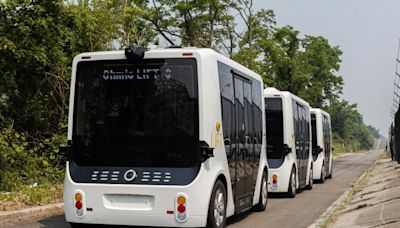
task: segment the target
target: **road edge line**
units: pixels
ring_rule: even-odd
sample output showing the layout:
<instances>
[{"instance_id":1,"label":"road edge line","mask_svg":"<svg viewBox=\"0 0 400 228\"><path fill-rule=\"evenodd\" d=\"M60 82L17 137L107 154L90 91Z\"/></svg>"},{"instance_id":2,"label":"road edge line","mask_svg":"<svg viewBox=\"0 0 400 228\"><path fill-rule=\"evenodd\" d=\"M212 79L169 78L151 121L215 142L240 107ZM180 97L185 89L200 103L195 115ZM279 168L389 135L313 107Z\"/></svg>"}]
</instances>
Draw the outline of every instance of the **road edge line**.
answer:
<instances>
[{"instance_id":1,"label":"road edge line","mask_svg":"<svg viewBox=\"0 0 400 228\"><path fill-rule=\"evenodd\" d=\"M345 201L347 201L354 191L357 185L357 183L361 182L366 176L370 174L370 173L376 166L381 159L384 154L383 152L383 155L378 158L368 169L364 171L362 175L356 180L352 183L352 187L351 187L342 194L337 200L333 202L317 220L312 224L307 227L309 228L313 228L328 227L328 223L327 225L326 223L328 220L334 213L338 211L340 205L341 205L348 202Z\"/></svg>"},{"instance_id":2,"label":"road edge line","mask_svg":"<svg viewBox=\"0 0 400 228\"><path fill-rule=\"evenodd\" d=\"M30 208L26 208L18 210L12 211L8 211L0 212L0 225L5 224L32 217L38 217L56 215L62 214L64 211L64 204L62 201L61 203L57 203L41 206Z\"/></svg>"}]
</instances>

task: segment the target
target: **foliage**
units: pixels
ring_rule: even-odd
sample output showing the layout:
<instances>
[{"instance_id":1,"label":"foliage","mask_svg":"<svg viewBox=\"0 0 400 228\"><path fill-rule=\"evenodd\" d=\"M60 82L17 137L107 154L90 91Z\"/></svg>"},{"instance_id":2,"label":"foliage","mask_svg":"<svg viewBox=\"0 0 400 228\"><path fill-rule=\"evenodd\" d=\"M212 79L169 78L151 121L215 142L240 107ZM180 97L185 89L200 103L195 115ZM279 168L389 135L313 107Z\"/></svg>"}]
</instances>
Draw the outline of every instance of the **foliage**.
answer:
<instances>
[{"instance_id":1,"label":"foliage","mask_svg":"<svg viewBox=\"0 0 400 228\"><path fill-rule=\"evenodd\" d=\"M380 130L371 125L368 125L367 127L370 132L371 132L372 136L376 139L384 139L384 136L381 135L379 131Z\"/></svg>"},{"instance_id":2,"label":"foliage","mask_svg":"<svg viewBox=\"0 0 400 228\"><path fill-rule=\"evenodd\" d=\"M333 102L327 109L331 116L332 128L333 133L334 132L334 140L343 140L344 147L349 151L363 150L367 150L371 148L374 143L374 139L367 126L363 122L362 115L358 113L356 104L351 104L348 102L343 100Z\"/></svg>"},{"instance_id":3,"label":"foliage","mask_svg":"<svg viewBox=\"0 0 400 228\"><path fill-rule=\"evenodd\" d=\"M63 175L63 168L65 160L59 154L59 146L65 144L65 135L54 135L50 138L36 142L34 141L30 141L25 133L19 133L14 130L9 130L5 129L0 134L0 159L1 163L0 176L0 189L3 190L10 191L18 189L22 185L31 185L35 183L40 184L62 180Z\"/></svg>"},{"instance_id":4,"label":"foliage","mask_svg":"<svg viewBox=\"0 0 400 228\"><path fill-rule=\"evenodd\" d=\"M169 43L175 43L174 40L178 39L182 45L186 46L201 47L216 47L218 43L222 41L225 34L225 26L229 25L234 23L234 18L229 13L229 7L233 5L232 0L188 0L184 1L166 0L152 0L148 11L145 15L145 17L153 26L154 30L161 34Z\"/></svg>"},{"instance_id":5,"label":"foliage","mask_svg":"<svg viewBox=\"0 0 400 228\"><path fill-rule=\"evenodd\" d=\"M58 156L58 146L65 143L69 88L72 60L76 54L83 52L122 49L126 44L145 45L159 42L160 37L170 43L186 46L209 47L221 52L262 75L265 84L283 90L287 90L308 100L312 106L326 109L332 114L332 126L336 139L351 150L366 149L371 148L372 134L377 136L375 128L365 126L356 106L338 98L342 90L343 80L339 73L342 53L339 47L331 45L328 40L322 37L307 36L301 37L299 32L290 26L278 27L273 11L264 9L254 12L252 0L187 0L183 1L167 0L84 0L72 1L50 0L10 0L0 3L0 179L0 190L11 191L23 186L39 183L57 182L61 180L64 158Z\"/></svg>"},{"instance_id":6,"label":"foliage","mask_svg":"<svg viewBox=\"0 0 400 228\"><path fill-rule=\"evenodd\" d=\"M306 83L303 90L299 91L299 95L309 102L311 106L321 108L329 102L331 103L336 101L339 97L339 95L342 91L343 81L342 77L336 75L340 68L341 59L340 58L342 52L337 46L333 47L329 44L328 40L322 37L307 36L302 41L302 48L304 48L304 52L302 52L299 58L301 63L304 67L304 71L307 77L305 78Z\"/></svg>"},{"instance_id":7,"label":"foliage","mask_svg":"<svg viewBox=\"0 0 400 228\"><path fill-rule=\"evenodd\" d=\"M61 1L44 0L42 1L10 1L0 9L1 18L0 23L0 72L0 92L2 99L0 105L0 111L5 120L3 124L12 125L18 131L28 131L30 136L36 138L50 132L57 132L59 123L65 119L66 97L68 86L67 81L70 71L65 67L70 61L69 57L65 54L68 48L68 39L69 33L65 26L69 18L65 11Z\"/></svg>"}]
</instances>

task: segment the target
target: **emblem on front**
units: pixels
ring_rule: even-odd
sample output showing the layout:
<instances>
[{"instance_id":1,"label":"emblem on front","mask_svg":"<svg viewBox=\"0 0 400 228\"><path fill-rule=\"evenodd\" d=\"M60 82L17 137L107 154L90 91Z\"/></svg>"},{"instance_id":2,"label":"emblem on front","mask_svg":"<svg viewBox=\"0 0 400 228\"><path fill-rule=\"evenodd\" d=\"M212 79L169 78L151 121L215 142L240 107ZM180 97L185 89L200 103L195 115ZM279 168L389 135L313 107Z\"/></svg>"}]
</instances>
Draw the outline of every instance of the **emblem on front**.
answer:
<instances>
[{"instance_id":1,"label":"emblem on front","mask_svg":"<svg viewBox=\"0 0 400 228\"><path fill-rule=\"evenodd\" d=\"M129 170L127 170L124 175L124 179L129 182L134 180L137 176L137 174L135 170L131 169Z\"/></svg>"}]
</instances>

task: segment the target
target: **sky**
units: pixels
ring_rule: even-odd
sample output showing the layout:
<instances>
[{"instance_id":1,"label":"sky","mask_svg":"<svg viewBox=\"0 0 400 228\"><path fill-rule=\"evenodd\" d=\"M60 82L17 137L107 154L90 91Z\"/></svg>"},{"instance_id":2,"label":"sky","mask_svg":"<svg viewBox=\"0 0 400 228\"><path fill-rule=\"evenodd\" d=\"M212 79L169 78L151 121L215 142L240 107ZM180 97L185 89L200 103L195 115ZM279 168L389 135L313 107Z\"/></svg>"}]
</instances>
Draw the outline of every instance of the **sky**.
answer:
<instances>
[{"instance_id":1,"label":"sky","mask_svg":"<svg viewBox=\"0 0 400 228\"><path fill-rule=\"evenodd\" d=\"M291 25L303 35L323 36L329 40L332 45L337 45L343 51L341 69L339 73L344 79L344 86L342 98L358 105L358 110L362 115L366 124L374 126L380 130L381 135L387 136L389 127L392 120L390 113L393 97L393 82L396 66L396 59L400 36L400 0L254 0L254 9L258 10L262 8L274 10L278 26Z\"/></svg>"}]
</instances>

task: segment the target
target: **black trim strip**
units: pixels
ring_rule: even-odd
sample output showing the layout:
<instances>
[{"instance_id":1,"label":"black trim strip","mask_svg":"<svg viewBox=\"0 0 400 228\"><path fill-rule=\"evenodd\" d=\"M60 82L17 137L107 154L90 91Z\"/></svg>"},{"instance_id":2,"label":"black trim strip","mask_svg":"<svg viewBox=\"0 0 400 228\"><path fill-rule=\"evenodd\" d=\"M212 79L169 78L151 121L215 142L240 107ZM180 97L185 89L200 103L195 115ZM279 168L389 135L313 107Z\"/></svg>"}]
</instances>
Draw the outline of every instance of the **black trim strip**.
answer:
<instances>
[{"instance_id":1,"label":"black trim strip","mask_svg":"<svg viewBox=\"0 0 400 228\"><path fill-rule=\"evenodd\" d=\"M235 76L240 78L251 84L252 84L252 80L248 77L247 76L243 76L241 72L238 73L238 72L235 71L237 70L231 69L231 73Z\"/></svg>"}]
</instances>

